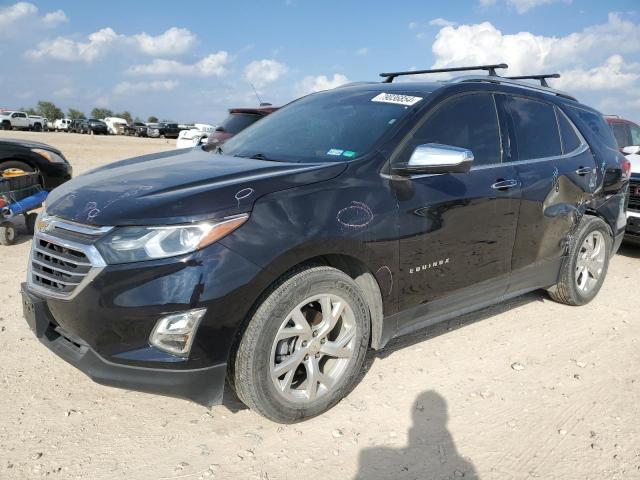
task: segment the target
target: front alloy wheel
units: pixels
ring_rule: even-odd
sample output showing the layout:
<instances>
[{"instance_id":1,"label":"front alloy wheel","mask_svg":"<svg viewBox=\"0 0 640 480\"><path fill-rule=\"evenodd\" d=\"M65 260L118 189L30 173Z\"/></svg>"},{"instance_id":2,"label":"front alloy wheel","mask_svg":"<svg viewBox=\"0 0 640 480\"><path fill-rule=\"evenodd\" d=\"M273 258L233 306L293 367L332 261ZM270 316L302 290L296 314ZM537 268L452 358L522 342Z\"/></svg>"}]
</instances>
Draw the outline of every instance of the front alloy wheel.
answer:
<instances>
[{"instance_id":1,"label":"front alloy wheel","mask_svg":"<svg viewBox=\"0 0 640 480\"><path fill-rule=\"evenodd\" d=\"M250 320L230 364L230 380L240 400L252 409L273 421L291 423L320 414L333 406L351 391L357 382L369 343L370 327L369 311L360 288L353 279L340 270L325 266L315 266L294 271L279 281L262 300Z\"/></svg>"},{"instance_id":2,"label":"front alloy wheel","mask_svg":"<svg viewBox=\"0 0 640 480\"><path fill-rule=\"evenodd\" d=\"M272 380L279 392L290 401L304 403L325 395L337 384L344 374L355 349L357 328L353 312L346 301L337 295L323 294L306 299L292 310L280 327L272 346L270 371Z\"/></svg>"}]
</instances>

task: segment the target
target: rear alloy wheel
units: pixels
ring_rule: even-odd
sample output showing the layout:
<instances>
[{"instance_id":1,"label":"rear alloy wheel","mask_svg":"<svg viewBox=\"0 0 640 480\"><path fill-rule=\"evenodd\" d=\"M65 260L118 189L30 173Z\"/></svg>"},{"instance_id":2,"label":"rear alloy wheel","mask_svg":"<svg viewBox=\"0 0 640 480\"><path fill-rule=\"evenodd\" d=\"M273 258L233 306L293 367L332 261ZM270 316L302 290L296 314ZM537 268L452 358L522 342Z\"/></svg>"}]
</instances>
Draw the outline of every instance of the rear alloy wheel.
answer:
<instances>
[{"instance_id":1,"label":"rear alloy wheel","mask_svg":"<svg viewBox=\"0 0 640 480\"><path fill-rule=\"evenodd\" d=\"M568 254L565 258L562 266L558 283L547 291L553 300L570 305L583 305L591 301L598 293L605 279L612 249L612 239L608 225L602 219L592 216L585 216L571 242Z\"/></svg>"},{"instance_id":2,"label":"rear alloy wheel","mask_svg":"<svg viewBox=\"0 0 640 480\"><path fill-rule=\"evenodd\" d=\"M369 341L369 313L359 288L349 276L335 268L320 266L294 272L266 297L255 312L240 342L233 365L232 380L238 397L251 408L273 421L287 423L299 421L323 413L349 393L356 383L363 364Z\"/></svg>"},{"instance_id":3,"label":"rear alloy wheel","mask_svg":"<svg viewBox=\"0 0 640 480\"><path fill-rule=\"evenodd\" d=\"M17 235L16 230L14 226L11 222L4 222L0 224L0 244L5 246L9 246L14 244L16 240Z\"/></svg>"}]
</instances>

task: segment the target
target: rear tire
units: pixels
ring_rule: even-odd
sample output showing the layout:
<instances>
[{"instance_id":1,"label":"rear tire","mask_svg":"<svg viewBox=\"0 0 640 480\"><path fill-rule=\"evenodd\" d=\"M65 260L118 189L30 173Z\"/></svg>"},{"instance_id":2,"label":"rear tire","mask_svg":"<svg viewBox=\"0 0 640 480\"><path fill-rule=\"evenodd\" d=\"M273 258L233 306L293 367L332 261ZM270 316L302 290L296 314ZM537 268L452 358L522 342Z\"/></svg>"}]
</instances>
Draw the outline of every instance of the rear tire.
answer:
<instances>
[{"instance_id":1,"label":"rear tire","mask_svg":"<svg viewBox=\"0 0 640 480\"><path fill-rule=\"evenodd\" d=\"M361 372L369 342L370 328L369 312L359 287L348 275L332 267L319 266L294 271L286 277L262 300L247 326L231 364L233 368L231 375L234 388L240 400L252 409L275 422L292 423L321 414L336 404L354 388Z\"/></svg>"},{"instance_id":2,"label":"rear tire","mask_svg":"<svg viewBox=\"0 0 640 480\"><path fill-rule=\"evenodd\" d=\"M4 222L0 224L0 244L5 246L9 246L14 244L16 240L17 234L14 225L10 222Z\"/></svg>"},{"instance_id":3,"label":"rear tire","mask_svg":"<svg viewBox=\"0 0 640 480\"><path fill-rule=\"evenodd\" d=\"M605 279L612 251L612 245L613 241L609 227L602 219L592 216L584 216L577 231L570 241L569 252L562 264L558 283L548 290L550 297L557 302L574 306L584 305L590 302L598 293Z\"/></svg>"}]
</instances>

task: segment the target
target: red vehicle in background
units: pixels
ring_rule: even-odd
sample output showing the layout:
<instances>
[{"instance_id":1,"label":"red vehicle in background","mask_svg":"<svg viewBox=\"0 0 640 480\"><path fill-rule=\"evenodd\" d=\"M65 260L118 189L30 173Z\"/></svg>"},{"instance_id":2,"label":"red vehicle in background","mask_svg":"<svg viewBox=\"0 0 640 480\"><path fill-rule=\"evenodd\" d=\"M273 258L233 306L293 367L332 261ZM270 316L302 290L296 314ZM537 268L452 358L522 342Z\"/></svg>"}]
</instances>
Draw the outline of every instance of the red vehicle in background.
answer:
<instances>
[{"instance_id":1,"label":"red vehicle in background","mask_svg":"<svg viewBox=\"0 0 640 480\"><path fill-rule=\"evenodd\" d=\"M213 149L262 118L276 111L280 107L276 107L269 105L262 105L257 108L235 108L229 109L229 114L222 124L215 129L214 133L209 136L204 149L208 151Z\"/></svg>"},{"instance_id":2,"label":"red vehicle in background","mask_svg":"<svg viewBox=\"0 0 640 480\"><path fill-rule=\"evenodd\" d=\"M611 128L622 152L631 164L631 172L629 194L629 199L627 213L627 226L625 239L636 244L640 244L640 126L633 122L622 118L618 116L606 116L606 120Z\"/></svg>"}]
</instances>

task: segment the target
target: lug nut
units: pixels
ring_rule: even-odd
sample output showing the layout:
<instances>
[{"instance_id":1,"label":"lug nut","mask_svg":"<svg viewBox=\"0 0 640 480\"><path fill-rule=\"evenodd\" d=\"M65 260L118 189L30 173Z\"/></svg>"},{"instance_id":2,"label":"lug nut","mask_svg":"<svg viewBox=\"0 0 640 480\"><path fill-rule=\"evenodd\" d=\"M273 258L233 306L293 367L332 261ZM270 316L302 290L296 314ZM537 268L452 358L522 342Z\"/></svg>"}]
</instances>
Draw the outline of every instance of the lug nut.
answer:
<instances>
[{"instance_id":1,"label":"lug nut","mask_svg":"<svg viewBox=\"0 0 640 480\"><path fill-rule=\"evenodd\" d=\"M302 343L302 347L306 347L307 345L307 341L303 341Z\"/></svg>"},{"instance_id":2,"label":"lug nut","mask_svg":"<svg viewBox=\"0 0 640 480\"><path fill-rule=\"evenodd\" d=\"M326 338L322 338L324 339L321 339L320 343L323 344L327 343L326 342Z\"/></svg>"},{"instance_id":3,"label":"lug nut","mask_svg":"<svg viewBox=\"0 0 640 480\"><path fill-rule=\"evenodd\" d=\"M307 355L305 355L304 360L304 361L308 361L309 360L309 356Z\"/></svg>"},{"instance_id":4,"label":"lug nut","mask_svg":"<svg viewBox=\"0 0 640 480\"><path fill-rule=\"evenodd\" d=\"M318 333L316 332L318 331L313 331L312 334L313 337L316 337Z\"/></svg>"}]
</instances>

